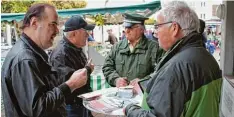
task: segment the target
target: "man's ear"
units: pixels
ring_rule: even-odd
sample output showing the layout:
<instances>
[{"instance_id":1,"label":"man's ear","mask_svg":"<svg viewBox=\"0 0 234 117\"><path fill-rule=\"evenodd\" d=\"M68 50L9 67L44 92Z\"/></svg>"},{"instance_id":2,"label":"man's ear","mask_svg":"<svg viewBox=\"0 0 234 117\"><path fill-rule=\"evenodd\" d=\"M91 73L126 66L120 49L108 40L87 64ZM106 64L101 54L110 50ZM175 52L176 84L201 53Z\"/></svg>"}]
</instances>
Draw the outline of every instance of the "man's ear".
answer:
<instances>
[{"instance_id":1,"label":"man's ear","mask_svg":"<svg viewBox=\"0 0 234 117\"><path fill-rule=\"evenodd\" d=\"M180 31L180 27L177 23L173 23L172 26L173 34L172 32L173 36L173 37L177 37L179 35Z\"/></svg>"},{"instance_id":2,"label":"man's ear","mask_svg":"<svg viewBox=\"0 0 234 117\"><path fill-rule=\"evenodd\" d=\"M33 16L30 20L30 26L34 28L35 30L38 26L38 18L34 17Z\"/></svg>"},{"instance_id":3,"label":"man's ear","mask_svg":"<svg viewBox=\"0 0 234 117\"><path fill-rule=\"evenodd\" d=\"M70 33L69 36L68 36L70 41L73 42L77 39L75 38L74 38L76 34L76 32L74 31L70 31L72 32L68 32Z\"/></svg>"},{"instance_id":4,"label":"man's ear","mask_svg":"<svg viewBox=\"0 0 234 117\"><path fill-rule=\"evenodd\" d=\"M145 29L141 28L141 32L144 33L145 31Z\"/></svg>"},{"instance_id":5,"label":"man's ear","mask_svg":"<svg viewBox=\"0 0 234 117\"><path fill-rule=\"evenodd\" d=\"M75 36L77 32L75 31L70 32L73 34L70 34L74 37Z\"/></svg>"}]
</instances>

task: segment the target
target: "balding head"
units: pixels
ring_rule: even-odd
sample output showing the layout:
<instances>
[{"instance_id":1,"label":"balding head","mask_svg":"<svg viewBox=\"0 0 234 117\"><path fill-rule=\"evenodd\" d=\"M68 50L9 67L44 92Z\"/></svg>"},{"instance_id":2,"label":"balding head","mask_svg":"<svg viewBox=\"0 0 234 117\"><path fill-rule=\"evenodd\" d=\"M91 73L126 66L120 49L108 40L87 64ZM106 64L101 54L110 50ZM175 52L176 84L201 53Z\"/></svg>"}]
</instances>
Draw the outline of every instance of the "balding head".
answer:
<instances>
[{"instance_id":1,"label":"balding head","mask_svg":"<svg viewBox=\"0 0 234 117\"><path fill-rule=\"evenodd\" d=\"M25 15L24 20L23 18L23 23L21 27L21 29L25 29L25 28L30 26L30 21L32 17L35 17L39 19L40 20L45 17L47 17L46 12L45 14L45 9L47 8L51 9L55 9L55 7L49 4L43 3L39 3L37 4L33 4L28 10Z\"/></svg>"}]
</instances>

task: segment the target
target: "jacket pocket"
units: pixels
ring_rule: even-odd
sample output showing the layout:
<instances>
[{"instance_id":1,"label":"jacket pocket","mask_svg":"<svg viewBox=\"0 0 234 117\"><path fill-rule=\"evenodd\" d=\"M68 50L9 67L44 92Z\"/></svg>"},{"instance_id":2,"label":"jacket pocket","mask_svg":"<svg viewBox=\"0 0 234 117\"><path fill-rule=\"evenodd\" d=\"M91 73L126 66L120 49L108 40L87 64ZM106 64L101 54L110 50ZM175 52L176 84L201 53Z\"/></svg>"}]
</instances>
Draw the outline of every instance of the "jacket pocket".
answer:
<instances>
[{"instance_id":1,"label":"jacket pocket","mask_svg":"<svg viewBox=\"0 0 234 117\"><path fill-rule=\"evenodd\" d=\"M125 61L123 60L116 60L116 71L120 74L124 73L123 72L123 67L125 63Z\"/></svg>"},{"instance_id":2,"label":"jacket pocket","mask_svg":"<svg viewBox=\"0 0 234 117\"><path fill-rule=\"evenodd\" d=\"M149 67L147 63L138 62L138 72L140 77L143 77L149 74L146 74L150 71L148 71L148 67Z\"/></svg>"}]
</instances>

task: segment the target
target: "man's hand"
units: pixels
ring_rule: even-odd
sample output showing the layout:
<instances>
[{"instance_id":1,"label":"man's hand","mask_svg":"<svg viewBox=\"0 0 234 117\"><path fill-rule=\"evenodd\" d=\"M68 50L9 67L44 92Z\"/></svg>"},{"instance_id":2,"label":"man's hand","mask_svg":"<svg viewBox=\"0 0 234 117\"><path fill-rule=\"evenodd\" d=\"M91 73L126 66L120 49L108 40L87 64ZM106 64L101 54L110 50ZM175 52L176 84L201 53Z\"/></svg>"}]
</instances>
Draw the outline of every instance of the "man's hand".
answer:
<instances>
[{"instance_id":1,"label":"man's hand","mask_svg":"<svg viewBox=\"0 0 234 117\"><path fill-rule=\"evenodd\" d=\"M133 91L134 94L136 94L140 93L141 90L138 84L138 82L141 80L138 78L135 79L130 82L130 85L134 86Z\"/></svg>"},{"instance_id":2,"label":"man's hand","mask_svg":"<svg viewBox=\"0 0 234 117\"><path fill-rule=\"evenodd\" d=\"M89 59L87 65L85 66L89 66L91 69L91 74L93 72L94 68L94 64L92 63L92 59Z\"/></svg>"},{"instance_id":3,"label":"man's hand","mask_svg":"<svg viewBox=\"0 0 234 117\"><path fill-rule=\"evenodd\" d=\"M134 86L137 85L138 85L138 81L140 81L140 79L138 78L133 79L135 80L130 81L130 85Z\"/></svg>"},{"instance_id":4,"label":"man's hand","mask_svg":"<svg viewBox=\"0 0 234 117\"><path fill-rule=\"evenodd\" d=\"M83 69L80 69L74 72L68 81L66 81L66 83L69 87L71 90L72 93L74 90L83 86L87 83L87 71L84 67Z\"/></svg>"},{"instance_id":5,"label":"man's hand","mask_svg":"<svg viewBox=\"0 0 234 117\"><path fill-rule=\"evenodd\" d=\"M123 111L123 112L126 117L126 108L124 106Z\"/></svg>"},{"instance_id":6,"label":"man's hand","mask_svg":"<svg viewBox=\"0 0 234 117\"><path fill-rule=\"evenodd\" d=\"M120 87L127 86L128 85L128 81L126 77L119 77L121 78L117 78L116 81L116 87Z\"/></svg>"}]
</instances>

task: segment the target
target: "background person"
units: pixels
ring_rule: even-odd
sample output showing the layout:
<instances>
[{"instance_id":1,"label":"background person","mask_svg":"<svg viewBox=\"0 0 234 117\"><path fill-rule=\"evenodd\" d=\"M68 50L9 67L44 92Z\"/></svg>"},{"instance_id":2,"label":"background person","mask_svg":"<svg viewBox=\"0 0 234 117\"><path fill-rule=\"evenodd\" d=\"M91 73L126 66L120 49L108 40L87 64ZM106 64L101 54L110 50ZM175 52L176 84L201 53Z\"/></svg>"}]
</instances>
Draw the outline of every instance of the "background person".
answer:
<instances>
[{"instance_id":1,"label":"background person","mask_svg":"<svg viewBox=\"0 0 234 117\"><path fill-rule=\"evenodd\" d=\"M104 41L106 42L110 42L111 45L114 45L117 41L118 43L117 37L113 34L112 29L108 29L107 31L108 35L108 40Z\"/></svg>"}]
</instances>

